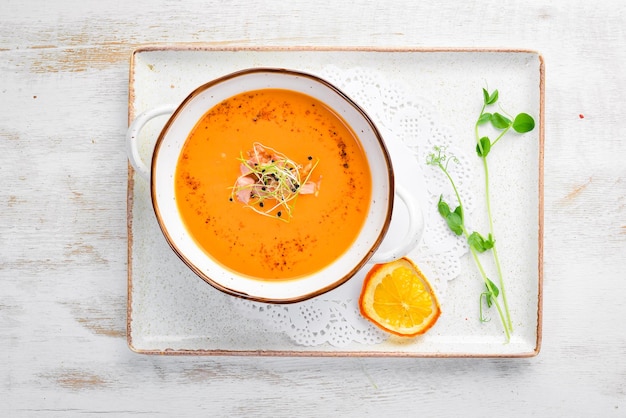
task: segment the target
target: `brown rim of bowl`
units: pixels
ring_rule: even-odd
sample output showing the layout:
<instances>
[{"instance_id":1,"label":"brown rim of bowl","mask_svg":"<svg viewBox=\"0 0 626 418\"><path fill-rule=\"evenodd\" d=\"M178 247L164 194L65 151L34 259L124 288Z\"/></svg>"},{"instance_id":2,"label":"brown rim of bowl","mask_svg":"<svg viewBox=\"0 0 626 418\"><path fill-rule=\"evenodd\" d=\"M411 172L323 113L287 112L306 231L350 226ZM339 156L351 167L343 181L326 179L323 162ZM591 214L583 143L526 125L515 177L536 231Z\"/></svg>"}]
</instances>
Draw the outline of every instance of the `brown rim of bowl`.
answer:
<instances>
[{"instance_id":1,"label":"brown rim of bowl","mask_svg":"<svg viewBox=\"0 0 626 418\"><path fill-rule=\"evenodd\" d=\"M390 225L394 201L395 180L393 168L388 150L380 133L372 120L363 109L337 87L325 80L315 75L294 70L279 68L260 67L237 71L210 81L194 89L179 105L163 127L157 139L152 156L150 184L152 205L160 228L168 244L177 256L199 277L214 288L230 295L259 302L281 304L300 302L318 296L336 288L354 276L369 260L382 243ZM351 105L361 115L371 128L380 146L386 163L389 182L388 205L384 223L376 240L360 262L343 277L336 280L327 286L306 294L284 299L275 299L252 295L225 286L215 281L192 263L174 243L162 219L156 198L156 188L154 179L156 174L155 165L157 156L165 136L173 122L184 107L199 94L211 87L234 78L253 73L276 73L308 78L329 88Z\"/></svg>"}]
</instances>

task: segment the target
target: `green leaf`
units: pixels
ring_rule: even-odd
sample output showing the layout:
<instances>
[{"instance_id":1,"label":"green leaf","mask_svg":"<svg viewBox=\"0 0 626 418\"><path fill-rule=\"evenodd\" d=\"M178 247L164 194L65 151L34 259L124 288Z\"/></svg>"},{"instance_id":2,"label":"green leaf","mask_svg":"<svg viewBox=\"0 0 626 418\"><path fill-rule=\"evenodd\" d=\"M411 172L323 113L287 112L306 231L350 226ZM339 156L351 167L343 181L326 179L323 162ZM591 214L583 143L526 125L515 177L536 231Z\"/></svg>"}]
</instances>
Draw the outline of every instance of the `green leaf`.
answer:
<instances>
[{"instance_id":1,"label":"green leaf","mask_svg":"<svg viewBox=\"0 0 626 418\"><path fill-rule=\"evenodd\" d=\"M477 153L479 157L485 157L489 154L491 146L490 138L486 137L482 137L478 142L476 146L476 153Z\"/></svg>"},{"instance_id":2,"label":"green leaf","mask_svg":"<svg viewBox=\"0 0 626 418\"><path fill-rule=\"evenodd\" d=\"M454 213L455 213L461 218L461 222L463 222L464 218L463 214L463 210L461 206L460 205L455 209Z\"/></svg>"},{"instance_id":3,"label":"green leaf","mask_svg":"<svg viewBox=\"0 0 626 418\"><path fill-rule=\"evenodd\" d=\"M498 288L489 278L484 278L486 279L486 283L485 285L487 289L488 290L484 293L486 302L488 307L491 307L494 301L493 300L498 297L499 293L499 289Z\"/></svg>"},{"instance_id":4,"label":"green leaf","mask_svg":"<svg viewBox=\"0 0 626 418\"><path fill-rule=\"evenodd\" d=\"M459 205L454 211L450 211L449 205L443 200L443 196L441 194L438 204L438 211L441 216L445 219L449 229L457 235L461 235L463 232L463 216L462 207Z\"/></svg>"},{"instance_id":5,"label":"green leaf","mask_svg":"<svg viewBox=\"0 0 626 418\"><path fill-rule=\"evenodd\" d=\"M474 231L468 238L468 243L472 248L480 253L482 253L489 249L493 248L494 244L495 243L491 234L490 233L487 240L478 232Z\"/></svg>"},{"instance_id":6,"label":"green leaf","mask_svg":"<svg viewBox=\"0 0 626 418\"><path fill-rule=\"evenodd\" d=\"M443 201L443 195L441 195L438 204L438 211L444 218L448 216L451 212L447 203Z\"/></svg>"},{"instance_id":7,"label":"green leaf","mask_svg":"<svg viewBox=\"0 0 626 418\"><path fill-rule=\"evenodd\" d=\"M479 252L484 252L485 250L482 246L482 242L483 240L479 233L475 232L474 232L469 236L468 241L469 246Z\"/></svg>"},{"instance_id":8,"label":"green leaf","mask_svg":"<svg viewBox=\"0 0 626 418\"><path fill-rule=\"evenodd\" d=\"M451 231L460 236L463 232L463 221L461 216L456 212L450 212L445 218L447 224Z\"/></svg>"},{"instance_id":9,"label":"green leaf","mask_svg":"<svg viewBox=\"0 0 626 418\"><path fill-rule=\"evenodd\" d=\"M490 121L492 114L487 112L482 114L481 115L477 121L477 125L481 125Z\"/></svg>"},{"instance_id":10,"label":"green leaf","mask_svg":"<svg viewBox=\"0 0 626 418\"><path fill-rule=\"evenodd\" d=\"M495 241L491 233L490 232L487 239L485 242L486 247L489 249L493 248L495 245Z\"/></svg>"},{"instance_id":11,"label":"green leaf","mask_svg":"<svg viewBox=\"0 0 626 418\"><path fill-rule=\"evenodd\" d=\"M488 292L492 295L497 298L499 295L499 288L488 278L486 278L486 285Z\"/></svg>"},{"instance_id":12,"label":"green leaf","mask_svg":"<svg viewBox=\"0 0 626 418\"><path fill-rule=\"evenodd\" d=\"M490 105L495 103L498 99L498 95L499 95L497 88L489 97L489 98L486 104Z\"/></svg>"},{"instance_id":13,"label":"green leaf","mask_svg":"<svg viewBox=\"0 0 626 418\"><path fill-rule=\"evenodd\" d=\"M525 113L521 113L516 116L512 126L515 131L519 133L525 133L533 130L535 126L535 122L533 118L529 115Z\"/></svg>"},{"instance_id":14,"label":"green leaf","mask_svg":"<svg viewBox=\"0 0 626 418\"><path fill-rule=\"evenodd\" d=\"M487 90L483 88L483 92L484 102L485 105L490 105L495 103L498 99L498 90L495 90L493 93L489 94Z\"/></svg>"},{"instance_id":15,"label":"green leaf","mask_svg":"<svg viewBox=\"0 0 626 418\"><path fill-rule=\"evenodd\" d=\"M494 127L498 129L505 129L511 126L511 120L497 112L492 114L491 118L491 122Z\"/></svg>"}]
</instances>

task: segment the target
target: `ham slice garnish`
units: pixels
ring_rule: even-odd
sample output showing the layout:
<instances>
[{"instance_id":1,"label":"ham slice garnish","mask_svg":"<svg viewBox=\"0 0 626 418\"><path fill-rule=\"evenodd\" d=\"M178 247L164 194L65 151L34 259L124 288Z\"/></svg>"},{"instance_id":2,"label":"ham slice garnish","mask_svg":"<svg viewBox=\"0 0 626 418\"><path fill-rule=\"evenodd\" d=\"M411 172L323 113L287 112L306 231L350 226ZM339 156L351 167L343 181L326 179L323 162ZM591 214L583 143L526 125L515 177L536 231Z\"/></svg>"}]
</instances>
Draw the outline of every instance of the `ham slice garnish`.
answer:
<instances>
[{"instance_id":1,"label":"ham slice garnish","mask_svg":"<svg viewBox=\"0 0 626 418\"><path fill-rule=\"evenodd\" d=\"M251 173L251 171L248 165L244 164L240 164L240 172L242 176L246 176L247 174Z\"/></svg>"},{"instance_id":2,"label":"ham slice garnish","mask_svg":"<svg viewBox=\"0 0 626 418\"><path fill-rule=\"evenodd\" d=\"M304 195L309 194L313 194L317 196L319 192L321 183L321 175L320 178L317 182L309 181L307 182L300 188L299 193Z\"/></svg>"},{"instance_id":3,"label":"ham slice garnish","mask_svg":"<svg viewBox=\"0 0 626 418\"><path fill-rule=\"evenodd\" d=\"M310 181L306 183L300 188L299 193L304 195L309 194L315 194L317 190L317 185L314 183Z\"/></svg>"},{"instance_id":4,"label":"ham slice garnish","mask_svg":"<svg viewBox=\"0 0 626 418\"><path fill-rule=\"evenodd\" d=\"M245 186L251 186L256 183L253 178L246 176L240 176L237 181L236 185L241 188L237 193L237 200L246 204L247 204L251 197L252 193L252 189Z\"/></svg>"}]
</instances>

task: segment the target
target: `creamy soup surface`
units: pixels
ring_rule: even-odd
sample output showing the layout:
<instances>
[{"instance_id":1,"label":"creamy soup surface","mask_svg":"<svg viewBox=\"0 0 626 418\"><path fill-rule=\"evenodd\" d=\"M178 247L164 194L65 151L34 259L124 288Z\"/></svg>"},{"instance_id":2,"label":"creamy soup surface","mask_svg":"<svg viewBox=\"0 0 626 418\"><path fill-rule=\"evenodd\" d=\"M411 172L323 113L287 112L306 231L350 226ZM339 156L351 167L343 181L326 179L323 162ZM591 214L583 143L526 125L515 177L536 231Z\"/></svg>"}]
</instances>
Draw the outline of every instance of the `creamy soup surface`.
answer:
<instances>
[{"instance_id":1,"label":"creamy soup surface","mask_svg":"<svg viewBox=\"0 0 626 418\"><path fill-rule=\"evenodd\" d=\"M187 139L180 155L175 176L175 194L181 217L191 236L208 255L227 268L259 280L280 280L293 279L316 272L333 262L353 244L365 221L371 197L371 174L363 151L354 132L342 119L320 101L298 92L278 89L264 89L243 93L225 100L208 111L197 124ZM241 172L240 158L259 143L270 147L302 165L312 160L318 162L310 177L320 187L315 194L298 194L289 219L263 216L232 196L232 189Z\"/></svg>"}]
</instances>

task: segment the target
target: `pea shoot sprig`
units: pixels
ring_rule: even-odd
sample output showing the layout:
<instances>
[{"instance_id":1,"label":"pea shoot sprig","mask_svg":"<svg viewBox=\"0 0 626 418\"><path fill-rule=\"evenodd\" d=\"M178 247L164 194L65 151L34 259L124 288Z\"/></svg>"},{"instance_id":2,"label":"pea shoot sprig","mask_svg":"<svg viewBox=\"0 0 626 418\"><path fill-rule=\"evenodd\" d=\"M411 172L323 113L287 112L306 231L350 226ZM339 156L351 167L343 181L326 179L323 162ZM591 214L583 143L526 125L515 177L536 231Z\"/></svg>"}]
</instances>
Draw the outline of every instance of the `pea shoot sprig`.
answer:
<instances>
[{"instance_id":1,"label":"pea shoot sprig","mask_svg":"<svg viewBox=\"0 0 626 418\"><path fill-rule=\"evenodd\" d=\"M460 194L448 169L449 162L459 163L458 158L453 155L446 155L446 147L434 146L434 152L427 157L427 164L437 167L442 170L452 186L458 205L454 210L450 210L450 205L444 201L441 194L438 204L438 211L445 220L450 230L455 234L459 236L463 235L467 241L473 258L485 285L485 290L479 294L479 313L481 323L489 320L483 315L483 305L490 307L495 306L499 316L508 342L513 331L513 327L506 295L505 286L501 265L498 255L491 208L491 201L489 185L489 170L487 157L493 148L511 129L520 134L532 131L536 125L534 119L526 113L519 113L514 117L502 111L505 115L498 112L491 113L486 111L498 101L498 89L490 93L483 88L483 105L474 127L474 133L476 141L476 154L481 159L484 171L485 183L485 198L489 230L486 238L477 231L469 232L466 226L463 206ZM478 254L491 251L496 267L498 286L489 278ZM493 141L487 136L480 136L480 126L489 124L499 133Z\"/></svg>"}]
</instances>

